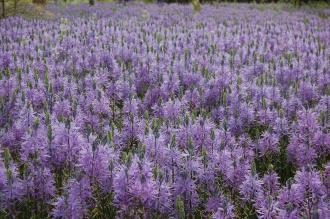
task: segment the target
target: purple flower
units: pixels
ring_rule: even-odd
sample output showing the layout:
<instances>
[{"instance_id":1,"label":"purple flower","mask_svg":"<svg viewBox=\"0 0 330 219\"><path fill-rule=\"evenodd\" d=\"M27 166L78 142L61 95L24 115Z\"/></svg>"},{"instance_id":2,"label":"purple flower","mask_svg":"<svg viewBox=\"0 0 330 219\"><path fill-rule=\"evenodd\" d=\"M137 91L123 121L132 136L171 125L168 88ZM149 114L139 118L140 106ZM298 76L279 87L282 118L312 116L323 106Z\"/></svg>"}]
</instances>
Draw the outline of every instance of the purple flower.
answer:
<instances>
[{"instance_id":1,"label":"purple flower","mask_svg":"<svg viewBox=\"0 0 330 219\"><path fill-rule=\"evenodd\" d=\"M317 133L319 132L320 128L317 122L315 114L310 111L305 110L298 112L298 121L295 127L295 129L287 149L289 158L295 162L300 166L305 166L314 162L317 156L316 146L315 142L319 139Z\"/></svg>"},{"instance_id":2,"label":"purple flower","mask_svg":"<svg viewBox=\"0 0 330 219\"><path fill-rule=\"evenodd\" d=\"M180 112L181 108L181 103L178 101L172 102L174 101L168 101L168 102L164 104L163 108L164 114L164 118L173 121L177 118Z\"/></svg>"},{"instance_id":3,"label":"purple flower","mask_svg":"<svg viewBox=\"0 0 330 219\"><path fill-rule=\"evenodd\" d=\"M255 206L257 210L259 217L263 218L268 219L276 218L277 217L279 213L278 202L274 197L268 195L264 195L264 193L260 192L259 192L257 196Z\"/></svg>"},{"instance_id":4,"label":"purple flower","mask_svg":"<svg viewBox=\"0 0 330 219\"><path fill-rule=\"evenodd\" d=\"M263 180L263 187L265 191L267 191L268 194L273 195L279 192L280 187L279 178L278 174L276 172L272 171L271 172L265 175L264 176L262 180Z\"/></svg>"},{"instance_id":5,"label":"purple flower","mask_svg":"<svg viewBox=\"0 0 330 219\"><path fill-rule=\"evenodd\" d=\"M51 152L52 160L56 166L65 166L69 168L69 169L73 169L78 162L79 158L79 153L82 149L87 147L87 143L83 136L79 133L78 129L73 122L69 127L65 127L64 124L56 123L53 127L54 139L51 146Z\"/></svg>"},{"instance_id":6,"label":"purple flower","mask_svg":"<svg viewBox=\"0 0 330 219\"><path fill-rule=\"evenodd\" d=\"M83 4L70 4L63 7L50 3L45 8L55 19L27 19L17 16L0 19L0 216L21 217L87 218L91 217L142 218L236 218L240 217L279 218L329 218L329 196L330 106L329 22L313 11L298 10L293 13L279 13L274 10L259 11L252 5L203 5L199 13L192 11L190 5L128 4L124 7L118 4L97 2L93 7Z\"/></svg>"},{"instance_id":7,"label":"purple flower","mask_svg":"<svg viewBox=\"0 0 330 219\"><path fill-rule=\"evenodd\" d=\"M312 169L310 170L303 169L296 173L293 184L288 186L283 189L279 197L279 201L280 207L282 212L285 211L285 215L289 215L293 212L296 212L303 217L311 217L314 215L322 215L327 214L328 211L326 207L324 207L326 195L325 188L321 180L319 173Z\"/></svg>"},{"instance_id":8,"label":"purple flower","mask_svg":"<svg viewBox=\"0 0 330 219\"><path fill-rule=\"evenodd\" d=\"M226 219L235 218L234 210L234 206L227 198L222 195L221 195L219 200L218 205L219 206L216 212L216 213L211 217L215 219L219 218L223 218Z\"/></svg>"},{"instance_id":9,"label":"purple flower","mask_svg":"<svg viewBox=\"0 0 330 219\"><path fill-rule=\"evenodd\" d=\"M55 113L57 117L68 117L70 114L70 105L68 100L63 100L65 101L57 102L56 103L54 107L54 113Z\"/></svg>"},{"instance_id":10,"label":"purple flower","mask_svg":"<svg viewBox=\"0 0 330 219\"><path fill-rule=\"evenodd\" d=\"M92 145L88 145L90 146L86 148L82 148L79 163L78 165L93 184L99 184L104 191L109 191L109 187L113 176L112 177L113 166L116 165L117 161L116 155L114 151L107 145L104 146L99 144L95 150L92 149Z\"/></svg>"},{"instance_id":11,"label":"purple flower","mask_svg":"<svg viewBox=\"0 0 330 219\"><path fill-rule=\"evenodd\" d=\"M262 182L258 179L256 175L254 176L250 174L246 176L245 179L239 189L240 189L240 193L242 197L245 201L255 201L257 197L258 192L262 189Z\"/></svg>"},{"instance_id":12,"label":"purple flower","mask_svg":"<svg viewBox=\"0 0 330 219\"><path fill-rule=\"evenodd\" d=\"M189 212L193 212L193 209L197 206L198 202L198 194L196 190L196 182L188 176L179 176L176 181L174 185L174 196L177 197L182 197L186 207L186 210Z\"/></svg>"},{"instance_id":13,"label":"purple flower","mask_svg":"<svg viewBox=\"0 0 330 219\"><path fill-rule=\"evenodd\" d=\"M52 213L53 217L58 218L83 218L87 216L88 211L90 207L90 203L92 199L92 189L90 185L90 181L85 177L80 180L81 181L71 180L68 185L67 194L58 198L54 204L55 207Z\"/></svg>"},{"instance_id":14,"label":"purple flower","mask_svg":"<svg viewBox=\"0 0 330 219\"><path fill-rule=\"evenodd\" d=\"M28 172L27 177L26 175L22 181L22 182L24 193L27 196L32 197L40 202L49 203L54 196L55 194L55 183L53 175L48 168L47 168L35 166L29 169L25 172Z\"/></svg>"},{"instance_id":15,"label":"purple flower","mask_svg":"<svg viewBox=\"0 0 330 219\"><path fill-rule=\"evenodd\" d=\"M259 139L258 148L260 150L261 156L263 156L267 154L270 154L279 152L279 138L276 134L272 134L268 132L265 132L262 136L260 140Z\"/></svg>"}]
</instances>

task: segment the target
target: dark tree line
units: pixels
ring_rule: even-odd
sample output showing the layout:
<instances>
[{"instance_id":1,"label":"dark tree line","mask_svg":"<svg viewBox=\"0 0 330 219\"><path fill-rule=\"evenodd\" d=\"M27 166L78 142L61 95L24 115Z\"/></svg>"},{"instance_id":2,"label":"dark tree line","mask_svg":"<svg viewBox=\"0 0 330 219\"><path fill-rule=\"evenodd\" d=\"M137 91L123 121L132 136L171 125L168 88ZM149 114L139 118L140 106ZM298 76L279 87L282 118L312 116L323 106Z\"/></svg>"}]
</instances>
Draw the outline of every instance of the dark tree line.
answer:
<instances>
[{"instance_id":1,"label":"dark tree line","mask_svg":"<svg viewBox=\"0 0 330 219\"><path fill-rule=\"evenodd\" d=\"M228 2L238 2L253 3L251 2L260 3L276 3L280 2L291 3L299 7L303 4L306 4L314 2L326 1L328 0L199 0L200 3L207 3ZM190 3L193 1L191 0L156 0L156 2L171 3ZM5 4L5 0L1 0L1 16L4 17L6 16ZM33 3L38 4L46 4L48 0L32 0ZM13 1L14 9L16 12L17 2L20 0L6 0L8 1ZM92 6L94 5L96 0L88 0L89 4ZM119 2L127 2L131 0L129 0L116 0ZM68 0L64 0L65 2Z\"/></svg>"},{"instance_id":2,"label":"dark tree line","mask_svg":"<svg viewBox=\"0 0 330 219\"><path fill-rule=\"evenodd\" d=\"M252 2L259 3L277 3L279 2L292 3L296 5L307 4L311 2L323 1L325 0L200 0L201 3L207 3L226 2L233 2L250 3L254 3ZM158 0L158 2L175 3L189 3L193 0Z\"/></svg>"}]
</instances>

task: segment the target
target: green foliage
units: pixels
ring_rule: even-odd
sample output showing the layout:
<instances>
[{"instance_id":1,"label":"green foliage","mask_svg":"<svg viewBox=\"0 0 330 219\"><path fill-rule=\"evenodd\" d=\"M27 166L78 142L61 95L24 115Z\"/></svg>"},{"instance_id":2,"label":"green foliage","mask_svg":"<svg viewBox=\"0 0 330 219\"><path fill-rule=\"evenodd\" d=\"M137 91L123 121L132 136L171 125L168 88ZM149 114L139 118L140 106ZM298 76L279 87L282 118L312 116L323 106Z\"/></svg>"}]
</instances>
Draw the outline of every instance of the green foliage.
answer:
<instances>
[{"instance_id":1,"label":"green foliage","mask_svg":"<svg viewBox=\"0 0 330 219\"><path fill-rule=\"evenodd\" d=\"M185 219L185 212L184 203L179 195L176 199L176 203L175 204L178 216L179 219Z\"/></svg>"},{"instance_id":2,"label":"green foliage","mask_svg":"<svg viewBox=\"0 0 330 219\"><path fill-rule=\"evenodd\" d=\"M100 188L97 188L94 193L96 193L94 195L98 198L94 199L96 200L96 204L95 208L91 210L91 218L95 219L110 218L115 218L116 214L116 209L113 203L113 193L109 193L103 194L100 190Z\"/></svg>"},{"instance_id":3,"label":"green foliage","mask_svg":"<svg viewBox=\"0 0 330 219\"><path fill-rule=\"evenodd\" d=\"M143 1L145 4L156 3L156 0L143 0Z\"/></svg>"},{"instance_id":4,"label":"green foliage","mask_svg":"<svg viewBox=\"0 0 330 219\"><path fill-rule=\"evenodd\" d=\"M192 2L193 8L195 12L199 12L201 9L201 5L199 1L200 0L192 0Z\"/></svg>"},{"instance_id":5,"label":"green foliage","mask_svg":"<svg viewBox=\"0 0 330 219\"><path fill-rule=\"evenodd\" d=\"M31 1L35 4L46 4L47 2L47 0L33 0Z\"/></svg>"},{"instance_id":6,"label":"green foliage","mask_svg":"<svg viewBox=\"0 0 330 219\"><path fill-rule=\"evenodd\" d=\"M239 218L252 219L256 219L258 218L256 210L252 203L248 202L247 202L245 203L243 204L245 205L239 206L239 208L237 210L237 215L239 215Z\"/></svg>"},{"instance_id":7,"label":"green foliage","mask_svg":"<svg viewBox=\"0 0 330 219\"><path fill-rule=\"evenodd\" d=\"M280 150L278 154L271 154L266 155L263 157L256 158L255 161L256 169L259 174L263 175L272 170L274 170L279 175L280 179L279 179L282 184L284 184L288 179L293 178L296 171L296 167L288 160L286 149L287 151L287 146L289 142L288 136L282 136L279 143Z\"/></svg>"},{"instance_id":8,"label":"green foliage","mask_svg":"<svg viewBox=\"0 0 330 219\"><path fill-rule=\"evenodd\" d=\"M330 16L330 15L324 12L325 11L320 11L319 13L318 11L318 16L323 19L328 19Z\"/></svg>"}]
</instances>

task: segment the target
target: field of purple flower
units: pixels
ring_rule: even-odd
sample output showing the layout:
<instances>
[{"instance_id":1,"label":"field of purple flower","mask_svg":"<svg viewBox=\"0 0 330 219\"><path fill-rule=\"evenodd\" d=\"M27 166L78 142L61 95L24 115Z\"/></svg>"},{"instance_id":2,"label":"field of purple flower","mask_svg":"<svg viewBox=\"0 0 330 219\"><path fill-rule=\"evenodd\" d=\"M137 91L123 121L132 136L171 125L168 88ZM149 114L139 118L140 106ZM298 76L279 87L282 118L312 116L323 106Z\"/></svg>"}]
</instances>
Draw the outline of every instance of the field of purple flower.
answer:
<instances>
[{"instance_id":1,"label":"field of purple flower","mask_svg":"<svg viewBox=\"0 0 330 219\"><path fill-rule=\"evenodd\" d=\"M307 11L258 10L248 5L204 5L200 13L195 13L189 5L98 4L94 7L79 5L62 8L49 5L49 9L55 16L51 19L28 19L13 17L0 20L0 140L1 148L0 171L0 218L6 218L200 218L213 218L218 219L237 218L324 219L330 216L330 20Z\"/></svg>"}]
</instances>

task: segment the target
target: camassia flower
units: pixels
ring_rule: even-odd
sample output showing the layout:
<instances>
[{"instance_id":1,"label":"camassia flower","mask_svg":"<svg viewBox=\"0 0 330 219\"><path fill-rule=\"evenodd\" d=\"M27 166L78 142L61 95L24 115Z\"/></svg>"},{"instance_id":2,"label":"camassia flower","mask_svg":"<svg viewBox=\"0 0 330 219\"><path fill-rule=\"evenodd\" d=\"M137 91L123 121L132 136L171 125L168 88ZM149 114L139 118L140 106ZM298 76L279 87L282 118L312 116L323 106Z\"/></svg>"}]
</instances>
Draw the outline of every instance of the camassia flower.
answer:
<instances>
[{"instance_id":1,"label":"camassia flower","mask_svg":"<svg viewBox=\"0 0 330 219\"><path fill-rule=\"evenodd\" d=\"M128 3L124 6L116 3L97 2L92 7L87 4L45 5L45 15L30 19L17 15L0 19L0 218L65 218L72 219L95 218L279 218L330 218L329 208L330 98L330 31L327 9L309 10L305 7L288 12L269 4L266 11L255 5L202 4L200 10L194 11L190 5Z\"/></svg>"}]
</instances>

